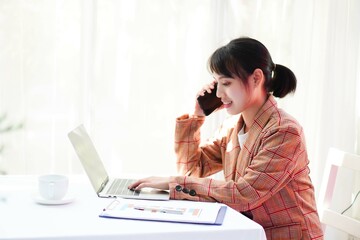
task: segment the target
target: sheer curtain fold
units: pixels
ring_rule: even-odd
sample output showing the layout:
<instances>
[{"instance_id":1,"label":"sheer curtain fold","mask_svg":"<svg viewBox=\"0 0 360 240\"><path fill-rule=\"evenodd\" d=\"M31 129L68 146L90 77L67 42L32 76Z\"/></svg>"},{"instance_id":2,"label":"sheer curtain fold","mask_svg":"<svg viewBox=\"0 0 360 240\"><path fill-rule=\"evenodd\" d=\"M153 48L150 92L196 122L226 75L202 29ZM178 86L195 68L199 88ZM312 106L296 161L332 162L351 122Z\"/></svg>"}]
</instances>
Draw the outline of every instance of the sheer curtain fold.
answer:
<instances>
[{"instance_id":1,"label":"sheer curtain fold","mask_svg":"<svg viewBox=\"0 0 360 240\"><path fill-rule=\"evenodd\" d=\"M310 159L311 174L316 187L320 185L327 149L332 146L351 152L359 151L359 101L355 100L359 93L359 57L360 53L359 12L359 0L286 1L190 0L179 0L87 1L83 0L65 1L26 1L0 1L0 113L6 113L10 122L24 121L24 129L8 134L0 134L0 142L6 146L0 156L0 168L10 173L36 174L49 171L71 173L83 173L66 136L67 132L80 123L85 123L109 171L145 174L175 174L173 147L173 133L176 116L192 110L197 90L211 79L206 66L208 57L218 47L239 36L247 36L257 38L269 48L275 63L283 64L294 71L298 79L298 88L295 95L279 100L279 104L298 119L303 126L307 137ZM202 133L208 137L227 114L220 113L212 116L207 121Z\"/></svg>"}]
</instances>

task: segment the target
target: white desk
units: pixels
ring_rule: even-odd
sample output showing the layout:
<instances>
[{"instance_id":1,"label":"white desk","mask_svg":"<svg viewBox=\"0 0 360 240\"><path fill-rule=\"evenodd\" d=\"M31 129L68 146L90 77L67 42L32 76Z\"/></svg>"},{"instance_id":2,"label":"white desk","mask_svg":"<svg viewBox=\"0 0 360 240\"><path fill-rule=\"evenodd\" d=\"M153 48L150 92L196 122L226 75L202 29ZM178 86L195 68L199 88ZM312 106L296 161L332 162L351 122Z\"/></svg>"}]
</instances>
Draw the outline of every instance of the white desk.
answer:
<instances>
[{"instance_id":1,"label":"white desk","mask_svg":"<svg viewBox=\"0 0 360 240\"><path fill-rule=\"evenodd\" d=\"M71 177L69 190L75 197L75 201L66 205L42 205L35 203L34 198L37 191L37 176L0 176L0 239L110 239L133 240L139 239L144 240L181 240L186 239L197 240L230 239L262 240L266 239L264 231L261 226L245 217L232 209L228 208L223 225L219 226L143 221L100 218L98 216L102 209L113 199L108 199L98 198L94 192L86 176Z\"/></svg>"}]
</instances>

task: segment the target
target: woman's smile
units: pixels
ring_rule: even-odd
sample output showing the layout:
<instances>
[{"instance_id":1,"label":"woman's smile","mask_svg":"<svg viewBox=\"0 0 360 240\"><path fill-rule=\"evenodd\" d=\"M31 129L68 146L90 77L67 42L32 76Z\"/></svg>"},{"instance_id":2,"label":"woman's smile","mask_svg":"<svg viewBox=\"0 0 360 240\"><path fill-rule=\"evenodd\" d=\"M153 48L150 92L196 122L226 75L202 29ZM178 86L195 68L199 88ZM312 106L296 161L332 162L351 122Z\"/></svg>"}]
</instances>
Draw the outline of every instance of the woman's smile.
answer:
<instances>
[{"instance_id":1,"label":"woman's smile","mask_svg":"<svg viewBox=\"0 0 360 240\"><path fill-rule=\"evenodd\" d=\"M223 104L224 108L229 108L231 106L232 102L233 101L223 101Z\"/></svg>"}]
</instances>

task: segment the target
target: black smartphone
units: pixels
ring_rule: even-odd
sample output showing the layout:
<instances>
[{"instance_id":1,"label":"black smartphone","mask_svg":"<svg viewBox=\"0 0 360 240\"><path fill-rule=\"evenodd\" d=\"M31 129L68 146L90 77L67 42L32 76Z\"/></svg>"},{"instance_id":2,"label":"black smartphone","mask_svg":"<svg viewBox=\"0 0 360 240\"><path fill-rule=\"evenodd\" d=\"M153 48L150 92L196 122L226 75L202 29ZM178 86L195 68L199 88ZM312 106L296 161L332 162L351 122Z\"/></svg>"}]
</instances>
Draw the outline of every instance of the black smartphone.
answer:
<instances>
[{"instance_id":1,"label":"black smartphone","mask_svg":"<svg viewBox=\"0 0 360 240\"><path fill-rule=\"evenodd\" d=\"M199 96L197 99L198 102L203 111L206 116L210 115L211 113L222 105L221 99L216 96L217 86L217 82L214 87L214 89L212 89L211 93L205 92L206 93L202 96Z\"/></svg>"}]
</instances>

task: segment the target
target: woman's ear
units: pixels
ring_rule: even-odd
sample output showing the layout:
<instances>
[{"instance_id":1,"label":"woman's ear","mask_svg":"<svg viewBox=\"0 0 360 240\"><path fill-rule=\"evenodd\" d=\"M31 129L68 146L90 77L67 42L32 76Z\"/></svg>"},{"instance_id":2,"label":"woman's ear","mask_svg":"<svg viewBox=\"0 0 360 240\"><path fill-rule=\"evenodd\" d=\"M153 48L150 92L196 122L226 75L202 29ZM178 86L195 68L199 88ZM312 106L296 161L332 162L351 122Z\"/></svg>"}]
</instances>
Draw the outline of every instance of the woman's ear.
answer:
<instances>
[{"instance_id":1,"label":"woman's ear","mask_svg":"<svg viewBox=\"0 0 360 240\"><path fill-rule=\"evenodd\" d=\"M258 68L256 69L255 69L252 75L252 81L254 85L252 86L257 87L258 87L258 86L263 84L264 80L264 75L262 70Z\"/></svg>"}]
</instances>

